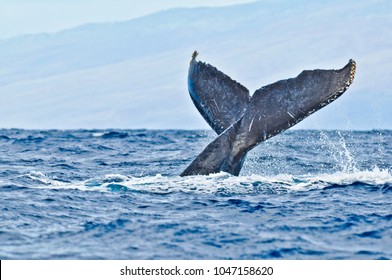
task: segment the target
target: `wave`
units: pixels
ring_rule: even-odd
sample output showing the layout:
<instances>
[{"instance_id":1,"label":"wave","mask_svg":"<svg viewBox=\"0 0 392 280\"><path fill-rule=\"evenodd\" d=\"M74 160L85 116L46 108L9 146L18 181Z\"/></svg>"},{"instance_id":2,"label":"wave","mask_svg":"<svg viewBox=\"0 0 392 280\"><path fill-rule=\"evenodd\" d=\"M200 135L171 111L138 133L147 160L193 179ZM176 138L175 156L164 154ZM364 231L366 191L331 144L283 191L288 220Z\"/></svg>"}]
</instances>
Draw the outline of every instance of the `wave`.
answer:
<instances>
[{"instance_id":1,"label":"wave","mask_svg":"<svg viewBox=\"0 0 392 280\"><path fill-rule=\"evenodd\" d=\"M275 194L291 192L299 192L332 188L338 187L359 186L375 187L382 190L392 189L392 175L388 170L375 167L371 170L357 171L350 173L339 172L331 174L308 175L296 176L285 174L281 174L274 176L263 176L259 175L239 176L238 177L225 173L212 174L208 176L173 177L160 175L139 177L135 177L118 174L109 174L99 178L93 178L88 180L76 182L66 182L51 178L40 172L33 172L21 176L24 183L35 188L76 189L84 191L119 192L126 192L160 194L168 194L176 192L208 194L235 195L248 194L252 195L263 194Z\"/></svg>"},{"instance_id":2,"label":"wave","mask_svg":"<svg viewBox=\"0 0 392 280\"><path fill-rule=\"evenodd\" d=\"M96 132L92 134L94 138L95 137L100 137L104 139L123 138L125 138L129 136L130 135L126 132L111 131L109 132Z\"/></svg>"}]
</instances>

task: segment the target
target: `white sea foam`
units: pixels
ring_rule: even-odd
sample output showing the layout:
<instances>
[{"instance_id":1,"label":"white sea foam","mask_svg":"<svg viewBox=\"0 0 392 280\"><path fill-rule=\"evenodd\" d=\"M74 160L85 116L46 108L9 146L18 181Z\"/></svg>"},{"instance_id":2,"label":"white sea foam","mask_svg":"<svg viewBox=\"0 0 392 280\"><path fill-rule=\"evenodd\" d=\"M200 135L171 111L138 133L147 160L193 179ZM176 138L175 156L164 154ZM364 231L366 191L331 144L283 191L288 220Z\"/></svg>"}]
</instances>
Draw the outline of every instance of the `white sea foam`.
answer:
<instances>
[{"instance_id":1,"label":"white sea foam","mask_svg":"<svg viewBox=\"0 0 392 280\"><path fill-rule=\"evenodd\" d=\"M392 174L388 170L375 167L371 170L357 171L349 173L341 172L326 174L295 176L287 174L281 174L274 176L251 175L247 176L235 176L225 173L212 174L208 176L170 177L160 175L139 177L126 176L121 174L108 174L100 178L93 178L85 181L73 182L69 183L60 181L54 178L50 178L41 172L32 172L23 176L33 182L32 187L37 188L78 189L84 191L98 191L107 192L126 191L163 194L175 192L188 192L204 194L247 194L270 193L282 193L296 191L307 191L317 189L323 189L332 185L346 186L356 183L374 186L383 186L386 184L392 184Z\"/></svg>"},{"instance_id":2,"label":"white sea foam","mask_svg":"<svg viewBox=\"0 0 392 280\"><path fill-rule=\"evenodd\" d=\"M96 137L101 137L106 133L104 132L96 132L91 134L93 135L91 136Z\"/></svg>"}]
</instances>

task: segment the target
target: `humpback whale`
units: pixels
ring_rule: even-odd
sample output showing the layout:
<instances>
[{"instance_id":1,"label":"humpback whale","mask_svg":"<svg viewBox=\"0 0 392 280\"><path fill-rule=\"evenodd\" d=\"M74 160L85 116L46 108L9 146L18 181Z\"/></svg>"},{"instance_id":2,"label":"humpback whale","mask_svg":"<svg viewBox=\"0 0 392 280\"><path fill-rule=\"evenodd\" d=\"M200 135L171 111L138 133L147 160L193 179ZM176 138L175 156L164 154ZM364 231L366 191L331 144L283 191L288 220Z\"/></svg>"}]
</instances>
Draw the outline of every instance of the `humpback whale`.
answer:
<instances>
[{"instance_id":1,"label":"humpback whale","mask_svg":"<svg viewBox=\"0 0 392 280\"><path fill-rule=\"evenodd\" d=\"M251 97L248 89L211 65L200 61L196 60L198 54L195 50L190 63L188 74L188 91L195 106L206 121L218 135L192 162L183 172L180 176L197 175L207 175L212 173L225 172L238 176L241 170L247 153L253 148L262 142L293 126L313 113L334 101L346 91L353 81L356 69L356 62L351 59L343 68L336 70L306 70L300 73L297 77L279 81L259 88Z\"/></svg>"}]
</instances>

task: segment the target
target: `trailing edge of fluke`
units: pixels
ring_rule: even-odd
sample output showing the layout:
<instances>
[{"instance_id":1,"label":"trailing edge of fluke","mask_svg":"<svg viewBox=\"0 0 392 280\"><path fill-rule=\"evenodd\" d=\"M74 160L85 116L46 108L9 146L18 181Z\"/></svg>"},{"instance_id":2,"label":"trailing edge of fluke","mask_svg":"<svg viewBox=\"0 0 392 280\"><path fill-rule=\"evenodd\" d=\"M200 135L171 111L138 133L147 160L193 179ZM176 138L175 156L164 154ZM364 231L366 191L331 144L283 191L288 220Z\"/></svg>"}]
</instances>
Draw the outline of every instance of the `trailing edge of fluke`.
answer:
<instances>
[{"instance_id":1,"label":"trailing edge of fluke","mask_svg":"<svg viewBox=\"0 0 392 280\"><path fill-rule=\"evenodd\" d=\"M235 175L239 174L248 151L264 141L291 127L313 113L334 101L346 91L353 81L356 69L356 62L350 59L347 65L337 70L307 70L300 73L297 77L279 81L256 90L252 96L249 95L249 90L214 67L210 65L196 60L198 53L195 51L190 62L188 77L188 88L190 96L196 107L206 121L219 136L203 150L183 172L180 176L197 175L206 175L223 171Z\"/></svg>"}]
</instances>

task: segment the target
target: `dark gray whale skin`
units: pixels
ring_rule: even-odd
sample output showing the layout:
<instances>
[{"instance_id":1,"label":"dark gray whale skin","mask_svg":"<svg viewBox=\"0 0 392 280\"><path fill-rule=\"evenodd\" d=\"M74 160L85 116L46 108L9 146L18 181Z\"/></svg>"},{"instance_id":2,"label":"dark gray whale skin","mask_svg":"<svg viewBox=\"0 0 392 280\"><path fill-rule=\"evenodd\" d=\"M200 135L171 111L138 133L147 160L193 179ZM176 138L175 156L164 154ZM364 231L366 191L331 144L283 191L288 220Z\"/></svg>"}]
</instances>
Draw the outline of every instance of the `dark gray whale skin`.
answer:
<instances>
[{"instance_id":1,"label":"dark gray whale skin","mask_svg":"<svg viewBox=\"0 0 392 280\"><path fill-rule=\"evenodd\" d=\"M291 127L313 113L334 101L346 91L354 79L356 64L354 60L350 60L346 66L338 70L310 70L304 71L294 78L279 81L256 90L254 94L250 97L247 89L221 72L211 65L196 61L197 52L195 52L190 63L188 78L188 87L190 95L196 107L207 122L219 136L205 148L183 172L180 176L199 175L207 175L212 173L225 172L238 176L240 172L247 153L249 151L260 143Z\"/></svg>"}]
</instances>

